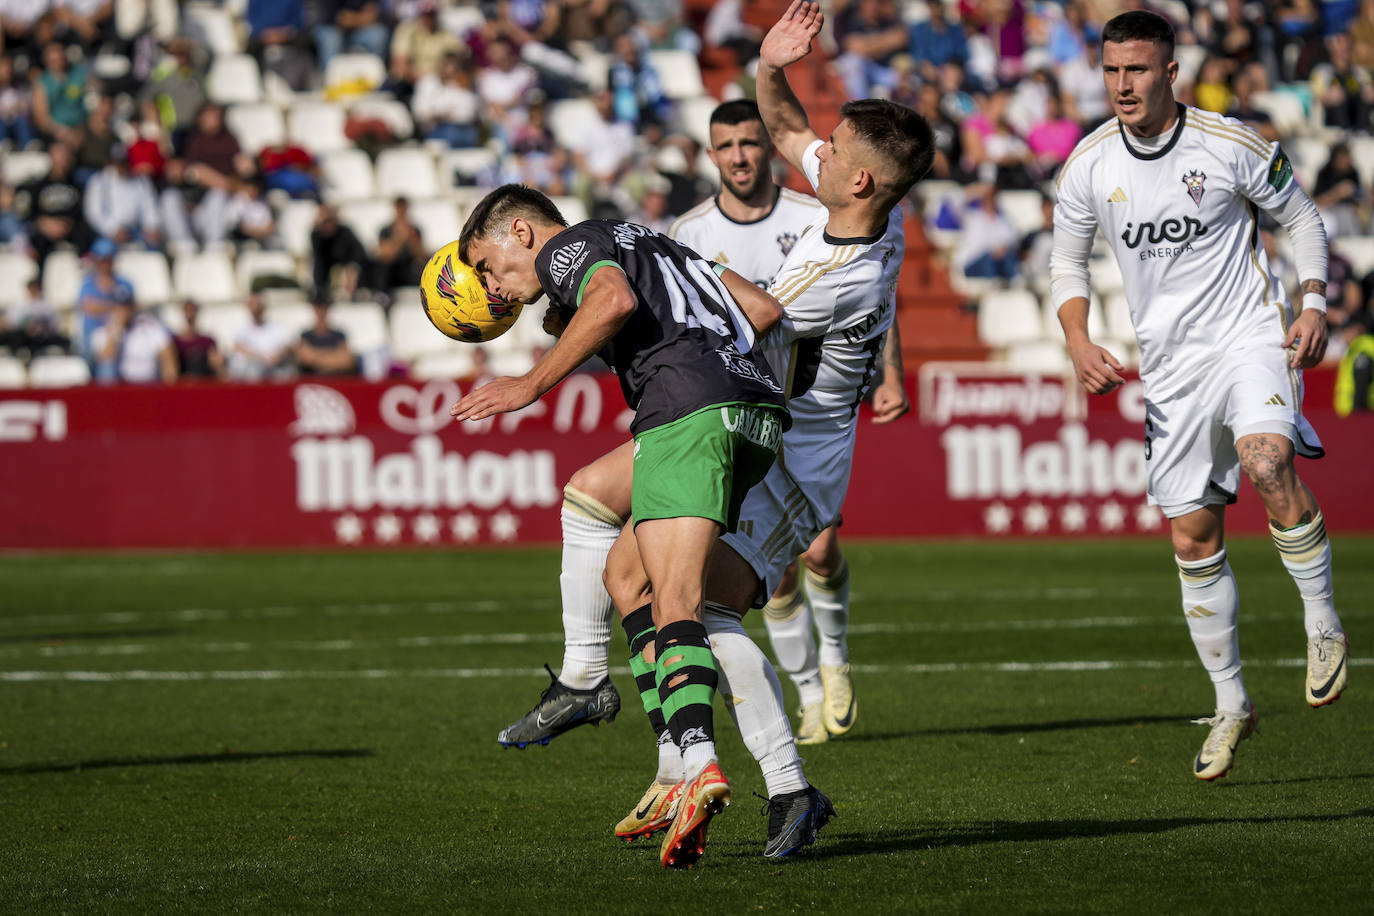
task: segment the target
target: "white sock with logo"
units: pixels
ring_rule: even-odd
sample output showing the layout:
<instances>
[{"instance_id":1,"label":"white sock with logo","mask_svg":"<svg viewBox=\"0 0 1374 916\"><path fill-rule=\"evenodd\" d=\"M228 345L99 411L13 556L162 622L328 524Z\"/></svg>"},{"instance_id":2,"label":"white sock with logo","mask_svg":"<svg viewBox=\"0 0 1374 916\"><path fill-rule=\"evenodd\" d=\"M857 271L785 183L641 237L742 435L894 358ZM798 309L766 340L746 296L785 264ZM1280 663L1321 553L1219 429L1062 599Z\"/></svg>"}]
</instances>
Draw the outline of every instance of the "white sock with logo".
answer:
<instances>
[{"instance_id":1,"label":"white sock with logo","mask_svg":"<svg viewBox=\"0 0 1374 916\"><path fill-rule=\"evenodd\" d=\"M805 574L807 598L820 636L819 663L825 666L839 666L848 662L847 634L849 619L850 571L847 560L841 557L841 564L834 574L828 577L820 577L808 569Z\"/></svg>"},{"instance_id":2,"label":"white sock with logo","mask_svg":"<svg viewBox=\"0 0 1374 916\"><path fill-rule=\"evenodd\" d=\"M824 693L819 673L819 663L813 631L812 614L805 596L799 587L790 594L771 599L763 609L766 626L771 644L780 667L788 673L799 693L801 706L824 702Z\"/></svg>"},{"instance_id":3,"label":"white sock with logo","mask_svg":"<svg viewBox=\"0 0 1374 916\"><path fill-rule=\"evenodd\" d=\"M1250 710L1250 701L1242 680L1237 628L1239 600L1235 579L1223 549L1214 556L1196 561L1187 561L1177 557L1182 595L1182 607L1196 651L1214 684L1217 709L1232 711Z\"/></svg>"},{"instance_id":4,"label":"white sock with logo","mask_svg":"<svg viewBox=\"0 0 1374 916\"><path fill-rule=\"evenodd\" d=\"M1332 553L1322 514L1318 512L1315 518L1308 523L1288 530L1270 529L1271 536L1279 551L1282 562L1294 580L1304 605L1305 628L1309 640L1331 631L1343 632L1342 624L1333 604Z\"/></svg>"},{"instance_id":5,"label":"white sock with logo","mask_svg":"<svg viewBox=\"0 0 1374 916\"><path fill-rule=\"evenodd\" d=\"M769 797L805 789L807 784L784 706L780 681L767 658L744 629L739 619L728 610L708 605L704 619L719 674L718 692L737 727L745 744L760 766Z\"/></svg>"},{"instance_id":6,"label":"white sock with logo","mask_svg":"<svg viewBox=\"0 0 1374 916\"><path fill-rule=\"evenodd\" d=\"M564 657L558 679L569 688L583 690L594 688L608 676L613 604L602 580L606 559L620 532L623 522L609 509L598 501L567 486L561 514L562 534L562 564L560 578L564 640Z\"/></svg>"},{"instance_id":7,"label":"white sock with logo","mask_svg":"<svg viewBox=\"0 0 1374 916\"><path fill-rule=\"evenodd\" d=\"M655 778L656 782L670 784L681 782L684 777L684 768L682 755L678 746L672 737L671 732L665 729L659 737L658 742L658 768Z\"/></svg>"}]
</instances>

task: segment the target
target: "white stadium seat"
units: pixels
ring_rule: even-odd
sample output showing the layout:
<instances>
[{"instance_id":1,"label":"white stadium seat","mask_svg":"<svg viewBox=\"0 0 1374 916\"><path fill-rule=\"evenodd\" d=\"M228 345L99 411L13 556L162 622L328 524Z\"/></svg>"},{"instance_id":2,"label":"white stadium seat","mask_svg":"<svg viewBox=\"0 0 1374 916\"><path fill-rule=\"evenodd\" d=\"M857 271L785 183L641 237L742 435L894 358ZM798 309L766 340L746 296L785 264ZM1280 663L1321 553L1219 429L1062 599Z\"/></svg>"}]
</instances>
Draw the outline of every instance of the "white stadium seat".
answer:
<instances>
[{"instance_id":1,"label":"white stadium seat","mask_svg":"<svg viewBox=\"0 0 1374 916\"><path fill-rule=\"evenodd\" d=\"M1283 148L1290 155L1295 174L1301 187L1310 193L1314 186L1317 173L1326 163L1329 157L1329 144L1317 138L1311 137L1293 137L1284 139Z\"/></svg>"},{"instance_id":2,"label":"white stadium seat","mask_svg":"<svg viewBox=\"0 0 1374 916\"><path fill-rule=\"evenodd\" d=\"M582 146L587 135L601 123L594 104L590 99L582 98L560 100L552 103L548 110L549 126L559 144L567 149L576 149Z\"/></svg>"},{"instance_id":3,"label":"white stadium seat","mask_svg":"<svg viewBox=\"0 0 1374 916\"><path fill-rule=\"evenodd\" d=\"M673 99L683 99L704 95L706 91L696 56L688 51L667 49L668 50L651 50L648 54L648 61L658 73L665 95Z\"/></svg>"},{"instance_id":4,"label":"white stadium seat","mask_svg":"<svg viewBox=\"0 0 1374 916\"><path fill-rule=\"evenodd\" d=\"M1039 340L1044 338L1040 304L1036 296L1027 290L1010 289L986 291L978 301L977 324L979 340L990 346L999 347L1020 342Z\"/></svg>"},{"instance_id":5,"label":"white stadium seat","mask_svg":"<svg viewBox=\"0 0 1374 916\"><path fill-rule=\"evenodd\" d=\"M1359 175L1362 188L1367 190L1374 185L1374 136L1364 135L1352 135L1348 141L1352 155L1354 166Z\"/></svg>"},{"instance_id":6,"label":"white stadium seat","mask_svg":"<svg viewBox=\"0 0 1374 916\"><path fill-rule=\"evenodd\" d=\"M1127 297L1124 291L1118 291L1106 297L1103 306L1104 317L1107 331L1111 336L1122 340L1135 341L1135 335L1129 309Z\"/></svg>"},{"instance_id":7,"label":"white stadium seat","mask_svg":"<svg viewBox=\"0 0 1374 916\"><path fill-rule=\"evenodd\" d=\"M1374 270L1374 236L1357 236L1353 237L1338 237L1331 239L1330 243L1332 248L1351 262L1357 277L1362 277Z\"/></svg>"},{"instance_id":8,"label":"white stadium seat","mask_svg":"<svg viewBox=\"0 0 1374 916\"><path fill-rule=\"evenodd\" d=\"M227 254L216 251L178 255L173 265L173 288L178 299L192 299L199 303L212 302L225 302L238 299L241 295L233 263Z\"/></svg>"},{"instance_id":9,"label":"white stadium seat","mask_svg":"<svg viewBox=\"0 0 1374 916\"><path fill-rule=\"evenodd\" d=\"M209 49L216 56L235 53L241 50L238 30L232 14L219 3L193 2L183 6L183 28L193 40Z\"/></svg>"},{"instance_id":10,"label":"white stadium seat","mask_svg":"<svg viewBox=\"0 0 1374 916\"><path fill-rule=\"evenodd\" d=\"M13 186L18 186L32 179L47 175L51 167L50 158L47 152L39 150L22 150L9 152L3 158L3 174L5 182Z\"/></svg>"},{"instance_id":11,"label":"white stadium seat","mask_svg":"<svg viewBox=\"0 0 1374 916\"><path fill-rule=\"evenodd\" d=\"M442 351L427 353L416 359L412 368L412 374L419 380L424 381L434 379L457 379L470 372L473 367L472 348L461 344L450 342L450 347Z\"/></svg>"},{"instance_id":12,"label":"white stadium seat","mask_svg":"<svg viewBox=\"0 0 1374 916\"><path fill-rule=\"evenodd\" d=\"M317 156L330 151L349 148L353 145L344 132L346 117L345 109L341 106L325 102L306 101L292 105L287 117L288 139Z\"/></svg>"},{"instance_id":13,"label":"white stadium seat","mask_svg":"<svg viewBox=\"0 0 1374 916\"><path fill-rule=\"evenodd\" d=\"M284 326L295 336L313 326L315 318L313 305L303 301L296 301L270 304L266 307L266 314L267 318Z\"/></svg>"},{"instance_id":14,"label":"white stadium seat","mask_svg":"<svg viewBox=\"0 0 1374 916\"><path fill-rule=\"evenodd\" d=\"M289 200L281 206L277 219L278 234L286 250L296 257L307 257L311 255L310 236L318 210L318 204L309 200Z\"/></svg>"},{"instance_id":15,"label":"white stadium seat","mask_svg":"<svg viewBox=\"0 0 1374 916\"><path fill-rule=\"evenodd\" d=\"M1111 295L1124 289L1124 280L1117 257L1110 254L1104 257L1094 257L1090 259L1089 270L1091 286L1094 291L1103 296Z\"/></svg>"},{"instance_id":16,"label":"white stadium seat","mask_svg":"<svg viewBox=\"0 0 1374 916\"><path fill-rule=\"evenodd\" d=\"M289 251L264 249L246 249L239 252L236 262L236 276L240 292L245 295L250 292L255 278L266 275L283 276L299 281L299 277L294 256Z\"/></svg>"},{"instance_id":17,"label":"white stadium seat","mask_svg":"<svg viewBox=\"0 0 1374 916\"><path fill-rule=\"evenodd\" d=\"M220 349L227 357L238 334L251 323L251 316L246 306L238 303L207 304L201 308L198 315L198 327L202 333L215 339Z\"/></svg>"},{"instance_id":18,"label":"white stadium seat","mask_svg":"<svg viewBox=\"0 0 1374 916\"><path fill-rule=\"evenodd\" d=\"M260 69L255 58L247 54L225 54L214 57L207 75L207 94L212 101L225 105L240 103L256 103L262 101L262 85Z\"/></svg>"},{"instance_id":19,"label":"white stadium seat","mask_svg":"<svg viewBox=\"0 0 1374 916\"><path fill-rule=\"evenodd\" d=\"M48 302L59 308L66 308L75 305L79 291L83 281L83 270L78 256L74 251L58 250L49 254L45 262L43 278L43 295Z\"/></svg>"},{"instance_id":20,"label":"white stadium seat","mask_svg":"<svg viewBox=\"0 0 1374 916\"><path fill-rule=\"evenodd\" d=\"M457 203L442 199L415 200L410 203L410 217L419 230L425 248L434 251L457 239L462 229L462 218Z\"/></svg>"},{"instance_id":21,"label":"white stadium seat","mask_svg":"<svg viewBox=\"0 0 1374 916\"><path fill-rule=\"evenodd\" d=\"M1041 193L1034 190L1004 190L997 193L995 198L997 207L1022 236L1034 231L1044 228L1044 223Z\"/></svg>"},{"instance_id":22,"label":"white stadium seat","mask_svg":"<svg viewBox=\"0 0 1374 916\"><path fill-rule=\"evenodd\" d=\"M1302 101L1296 94L1279 90L1255 92L1251 97L1253 107L1266 113L1271 117L1275 129L1283 136L1306 133L1307 120Z\"/></svg>"},{"instance_id":23,"label":"white stadium seat","mask_svg":"<svg viewBox=\"0 0 1374 916\"><path fill-rule=\"evenodd\" d=\"M1058 317L1058 310L1051 296L1046 295L1042 301L1043 333L1046 340L1063 341L1063 329ZM1105 311L1101 298L1096 292L1090 293L1088 323L1090 336L1095 340L1108 334Z\"/></svg>"},{"instance_id":24,"label":"white stadium seat","mask_svg":"<svg viewBox=\"0 0 1374 916\"><path fill-rule=\"evenodd\" d=\"M413 360L423 355L446 351L454 343L439 332L425 315L419 302L397 296L390 308L388 319L391 351L400 359Z\"/></svg>"},{"instance_id":25,"label":"white stadium seat","mask_svg":"<svg viewBox=\"0 0 1374 916\"><path fill-rule=\"evenodd\" d=\"M424 147L395 147L384 150L379 154L376 164L377 181L379 193L388 198L402 196L412 199L424 199L438 196L440 187L433 155Z\"/></svg>"},{"instance_id":26,"label":"white stadium seat","mask_svg":"<svg viewBox=\"0 0 1374 916\"><path fill-rule=\"evenodd\" d=\"M370 251L375 251L379 238L380 230L394 220L394 205L392 201L381 199L364 200L342 205L339 210L340 220L351 228L362 244Z\"/></svg>"},{"instance_id":27,"label":"white stadium seat","mask_svg":"<svg viewBox=\"0 0 1374 916\"><path fill-rule=\"evenodd\" d=\"M1015 343L1008 346L1003 361L1008 368L1029 372L1039 372L1057 374L1069 373L1072 369L1072 364L1067 355L1064 345L1054 341L1042 340Z\"/></svg>"},{"instance_id":28,"label":"white stadium seat","mask_svg":"<svg viewBox=\"0 0 1374 916\"><path fill-rule=\"evenodd\" d=\"M570 196L557 196L550 198L558 208L570 226L579 223L588 219L588 214L584 203L579 198Z\"/></svg>"},{"instance_id":29,"label":"white stadium seat","mask_svg":"<svg viewBox=\"0 0 1374 916\"><path fill-rule=\"evenodd\" d=\"M319 157L325 199L332 203L338 203L374 197L376 193L372 162L365 152L354 147L326 152Z\"/></svg>"},{"instance_id":30,"label":"white stadium seat","mask_svg":"<svg viewBox=\"0 0 1374 916\"><path fill-rule=\"evenodd\" d=\"M685 133L705 148L710 146L710 116L719 103L713 98L707 95L702 95L680 100L677 109L677 116Z\"/></svg>"},{"instance_id":31,"label":"white stadium seat","mask_svg":"<svg viewBox=\"0 0 1374 916\"><path fill-rule=\"evenodd\" d=\"M369 118L376 118L386 123L397 140L409 140L414 134L414 125L409 107L397 100L380 95L371 95L359 99L351 104L348 109L348 114Z\"/></svg>"},{"instance_id":32,"label":"white stadium seat","mask_svg":"<svg viewBox=\"0 0 1374 916\"><path fill-rule=\"evenodd\" d=\"M128 280L133 287L136 302L141 305L158 304L171 300L173 293L170 272L166 257L159 252L139 250L121 250L114 257L114 271Z\"/></svg>"},{"instance_id":33,"label":"white stadium seat","mask_svg":"<svg viewBox=\"0 0 1374 916\"><path fill-rule=\"evenodd\" d=\"M275 105L264 103L242 103L229 106L226 110L226 124L237 140L245 153L256 156L264 147L281 143L286 137L285 125L280 111Z\"/></svg>"},{"instance_id":34,"label":"white stadium seat","mask_svg":"<svg viewBox=\"0 0 1374 916\"><path fill-rule=\"evenodd\" d=\"M370 53L362 52L347 52L336 54L330 59L323 76L323 86L330 87L359 80L370 84L375 89L385 84L387 76L386 65L379 57Z\"/></svg>"},{"instance_id":35,"label":"white stadium seat","mask_svg":"<svg viewBox=\"0 0 1374 916\"><path fill-rule=\"evenodd\" d=\"M89 367L82 357L63 355L36 356L29 365L29 381L31 386L45 388L75 387L88 384L91 379Z\"/></svg>"},{"instance_id":36,"label":"white stadium seat","mask_svg":"<svg viewBox=\"0 0 1374 916\"><path fill-rule=\"evenodd\" d=\"M26 287L28 281L37 275L38 266L34 260L23 253L15 252L0 252L0 306L6 307L27 298Z\"/></svg>"},{"instance_id":37,"label":"white stadium seat","mask_svg":"<svg viewBox=\"0 0 1374 916\"><path fill-rule=\"evenodd\" d=\"M484 147L445 150L440 157L441 177L445 186L454 185L475 185L477 179L482 173L499 165L500 157L491 149Z\"/></svg>"},{"instance_id":38,"label":"white stadium seat","mask_svg":"<svg viewBox=\"0 0 1374 916\"><path fill-rule=\"evenodd\" d=\"M353 352L358 355L388 349L389 339L386 315L380 306L370 303L349 303L335 303L328 311L328 323L344 333Z\"/></svg>"},{"instance_id":39,"label":"white stadium seat","mask_svg":"<svg viewBox=\"0 0 1374 916\"><path fill-rule=\"evenodd\" d=\"M8 356L0 356L0 389L15 389L27 387L28 379L28 374L22 361L16 358Z\"/></svg>"}]
</instances>

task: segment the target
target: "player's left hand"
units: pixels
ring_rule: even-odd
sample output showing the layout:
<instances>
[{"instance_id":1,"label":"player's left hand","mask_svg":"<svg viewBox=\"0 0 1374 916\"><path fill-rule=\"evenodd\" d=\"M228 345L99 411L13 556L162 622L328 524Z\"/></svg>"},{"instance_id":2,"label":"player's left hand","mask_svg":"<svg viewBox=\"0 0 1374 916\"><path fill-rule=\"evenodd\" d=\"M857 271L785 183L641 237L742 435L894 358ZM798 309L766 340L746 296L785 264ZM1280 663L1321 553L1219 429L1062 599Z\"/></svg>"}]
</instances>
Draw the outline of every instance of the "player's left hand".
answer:
<instances>
[{"instance_id":1,"label":"player's left hand","mask_svg":"<svg viewBox=\"0 0 1374 916\"><path fill-rule=\"evenodd\" d=\"M497 378L468 394L453 405L449 414L457 420L480 420L496 414L510 412L527 406L537 399L537 391L527 376Z\"/></svg>"},{"instance_id":2,"label":"player's left hand","mask_svg":"<svg viewBox=\"0 0 1374 916\"><path fill-rule=\"evenodd\" d=\"M1315 309L1308 309L1301 312L1298 317L1290 326L1282 344L1283 348L1291 350L1290 367L1304 369L1313 367L1319 364L1325 356L1328 339L1328 332L1325 313Z\"/></svg>"},{"instance_id":3,"label":"player's left hand","mask_svg":"<svg viewBox=\"0 0 1374 916\"><path fill-rule=\"evenodd\" d=\"M885 380L875 389L872 404L874 415L871 421L876 424L883 424L892 422L909 412L911 405L903 385L897 380Z\"/></svg>"},{"instance_id":4,"label":"player's left hand","mask_svg":"<svg viewBox=\"0 0 1374 916\"><path fill-rule=\"evenodd\" d=\"M545 332L555 337L560 337L567 326L567 322L555 305L550 304L546 309L542 322L542 327Z\"/></svg>"}]
</instances>

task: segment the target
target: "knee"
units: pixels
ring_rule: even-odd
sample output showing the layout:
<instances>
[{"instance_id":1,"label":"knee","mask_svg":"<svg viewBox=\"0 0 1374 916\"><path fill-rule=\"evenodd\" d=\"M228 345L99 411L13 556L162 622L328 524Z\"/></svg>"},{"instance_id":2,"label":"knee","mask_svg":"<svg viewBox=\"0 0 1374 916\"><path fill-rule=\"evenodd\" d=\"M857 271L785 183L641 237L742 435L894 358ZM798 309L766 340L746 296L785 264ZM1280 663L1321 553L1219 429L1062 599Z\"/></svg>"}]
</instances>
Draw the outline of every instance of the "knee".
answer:
<instances>
[{"instance_id":1,"label":"knee","mask_svg":"<svg viewBox=\"0 0 1374 916\"><path fill-rule=\"evenodd\" d=\"M624 615L650 602L652 598L652 591L647 582L641 576L633 574L627 570L615 569L609 565L602 572L602 582L618 611Z\"/></svg>"}]
</instances>

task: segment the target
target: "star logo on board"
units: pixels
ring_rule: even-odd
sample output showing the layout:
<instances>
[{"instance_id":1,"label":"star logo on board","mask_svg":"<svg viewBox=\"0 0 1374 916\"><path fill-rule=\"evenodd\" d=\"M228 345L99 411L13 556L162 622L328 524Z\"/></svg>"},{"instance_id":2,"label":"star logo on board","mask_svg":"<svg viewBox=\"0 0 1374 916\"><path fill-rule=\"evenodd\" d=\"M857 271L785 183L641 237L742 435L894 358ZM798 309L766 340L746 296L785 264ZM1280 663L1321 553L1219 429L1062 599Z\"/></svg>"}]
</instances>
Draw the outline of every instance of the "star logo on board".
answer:
<instances>
[{"instance_id":1,"label":"star logo on board","mask_svg":"<svg viewBox=\"0 0 1374 916\"><path fill-rule=\"evenodd\" d=\"M1037 533L1045 531L1048 527L1050 522L1050 512L1047 507L1040 503L1036 502L1028 505L1022 511L1022 524L1029 533Z\"/></svg>"},{"instance_id":2,"label":"star logo on board","mask_svg":"<svg viewBox=\"0 0 1374 916\"><path fill-rule=\"evenodd\" d=\"M1075 532L1083 530L1086 526L1088 515L1087 510L1081 503L1071 502L1061 507L1059 515L1061 525L1065 531Z\"/></svg>"},{"instance_id":3,"label":"star logo on board","mask_svg":"<svg viewBox=\"0 0 1374 916\"><path fill-rule=\"evenodd\" d=\"M347 513L338 517L334 523L334 531L339 542L345 544L356 544L361 541L364 530L363 522L358 516L352 513Z\"/></svg>"},{"instance_id":4,"label":"star logo on board","mask_svg":"<svg viewBox=\"0 0 1374 916\"><path fill-rule=\"evenodd\" d=\"M1158 528L1162 519L1162 514L1159 509L1146 503L1142 503L1136 508L1135 519L1136 526L1143 531L1152 531Z\"/></svg>"},{"instance_id":5,"label":"star logo on board","mask_svg":"<svg viewBox=\"0 0 1374 916\"><path fill-rule=\"evenodd\" d=\"M437 541L440 537L441 527L439 519L432 514L427 513L416 516L412 521L412 532L417 542L430 543Z\"/></svg>"},{"instance_id":6,"label":"star logo on board","mask_svg":"<svg viewBox=\"0 0 1374 916\"><path fill-rule=\"evenodd\" d=\"M1012 527L1013 515L1011 509L1002 503L994 503L986 508L984 512L984 522L988 532L996 534L1006 533Z\"/></svg>"},{"instance_id":7,"label":"star logo on board","mask_svg":"<svg viewBox=\"0 0 1374 916\"><path fill-rule=\"evenodd\" d=\"M374 534L380 543L394 543L400 539L403 529L402 521L395 515L391 513L386 513L376 518L373 523Z\"/></svg>"},{"instance_id":8,"label":"star logo on board","mask_svg":"<svg viewBox=\"0 0 1374 916\"><path fill-rule=\"evenodd\" d=\"M513 541L518 533L519 520L515 515L507 511L503 511L495 514L490 518L489 527L492 538L499 541Z\"/></svg>"},{"instance_id":9,"label":"star logo on board","mask_svg":"<svg viewBox=\"0 0 1374 916\"><path fill-rule=\"evenodd\" d=\"M1105 531L1118 531L1125 525L1125 510L1118 502L1110 501L1102 504L1098 510L1098 524Z\"/></svg>"},{"instance_id":10,"label":"star logo on board","mask_svg":"<svg viewBox=\"0 0 1374 916\"><path fill-rule=\"evenodd\" d=\"M467 543L476 540L480 531L480 522L477 517L467 512L455 515L452 519L450 529L453 536L458 542Z\"/></svg>"}]
</instances>

